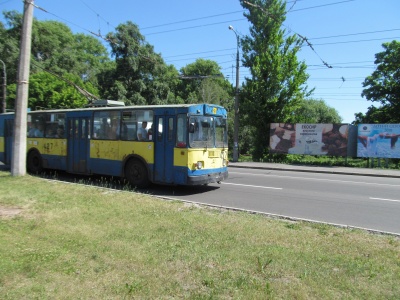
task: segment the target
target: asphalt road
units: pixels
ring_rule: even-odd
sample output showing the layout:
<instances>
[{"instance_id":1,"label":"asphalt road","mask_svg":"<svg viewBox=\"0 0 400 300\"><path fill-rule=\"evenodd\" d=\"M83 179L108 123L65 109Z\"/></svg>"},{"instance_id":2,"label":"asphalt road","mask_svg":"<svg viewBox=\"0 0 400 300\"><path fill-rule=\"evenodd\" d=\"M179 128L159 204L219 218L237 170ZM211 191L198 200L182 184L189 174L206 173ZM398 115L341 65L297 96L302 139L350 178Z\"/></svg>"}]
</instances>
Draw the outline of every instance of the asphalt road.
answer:
<instances>
[{"instance_id":1,"label":"asphalt road","mask_svg":"<svg viewBox=\"0 0 400 300\"><path fill-rule=\"evenodd\" d=\"M350 174L343 173L315 172L310 168L306 173L304 169L290 170L258 168L246 168L229 166L229 179L219 184L213 184L206 186L184 187L154 186L142 192L161 197L216 206L262 213L269 215L298 220L305 220L366 229L374 231L394 234L400 236L400 176L396 177L399 172L372 175L357 175L353 170L349 170ZM59 180L77 182L75 175L58 173ZM95 186L97 179L104 187L104 175L101 179L82 177L84 182L91 181ZM110 177L110 187L118 189L120 180L116 179L114 183ZM359 170L364 173L370 170Z\"/></svg>"},{"instance_id":2,"label":"asphalt road","mask_svg":"<svg viewBox=\"0 0 400 300\"><path fill-rule=\"evenodd\" d=\"M299 219L367 229L374 231L390 233L400 235L400 179L396 178L319 173L255 169L248 169L229 167L229 179L219 185L210 185L206 187L156 187L149 190L149 194L199 203L252 211L294 219Z\"/></svg>"}]
</instances>

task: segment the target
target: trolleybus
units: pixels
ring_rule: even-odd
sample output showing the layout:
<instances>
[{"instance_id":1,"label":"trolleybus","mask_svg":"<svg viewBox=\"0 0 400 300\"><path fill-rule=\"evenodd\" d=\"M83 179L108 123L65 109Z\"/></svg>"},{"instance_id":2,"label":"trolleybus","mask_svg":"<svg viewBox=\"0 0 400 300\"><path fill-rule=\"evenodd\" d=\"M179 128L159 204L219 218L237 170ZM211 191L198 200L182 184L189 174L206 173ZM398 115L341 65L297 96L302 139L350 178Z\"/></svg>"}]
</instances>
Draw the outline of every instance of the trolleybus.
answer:
<instances>
[{"instance_id":1,"label":"trolleybus","mask_svg":"<svg viewBox=\"0 0 400 300\"><path fill-rule=\"evenodd\" d=\"M142 188L152 183L174 185L199 185L220 182L228 177L227 110L221 106L209 104L188 104L180 105L130 106L108 107L94 107L78 109L69 109L47 110L28 112L27 119L27 170L36 174L44 169L60 170L76 174L100 174L126 178L131 185ZM13 136L14 113L0 114L0 161L7 165L11 164Z\"/></svg>"}]
</instances>

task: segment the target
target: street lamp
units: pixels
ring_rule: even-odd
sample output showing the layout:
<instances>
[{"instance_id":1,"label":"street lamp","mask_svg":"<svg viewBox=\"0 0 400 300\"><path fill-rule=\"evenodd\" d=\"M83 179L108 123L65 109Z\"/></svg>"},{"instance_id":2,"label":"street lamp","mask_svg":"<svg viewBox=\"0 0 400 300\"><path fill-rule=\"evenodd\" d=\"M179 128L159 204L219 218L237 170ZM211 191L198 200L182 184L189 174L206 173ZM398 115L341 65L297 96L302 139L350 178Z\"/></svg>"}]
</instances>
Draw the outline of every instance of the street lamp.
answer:
<instances>
[{"instance_id":1,"label":"street lamp","mask_svg":"<svg viewBox=\"0 0 400 300\"><path fill-rule=\"evenodd\" d=\"M6 113L6 89L7 83L6 68L5 64L1 59L0 61L3 65L3 92L2 107L1 111L2 113Z\"/></svg>"},{"instance_id":2,"label":"street lamp","mask_svg":"<svg viewBox=\"0 0 400 300\"><path fill-rule=\"evenodd\" d=\"M239 37L233 26L229 25L229 30L231 30L235 33L237 41L237 45L236 66L236 89L235 94L234 115L234 139L233 158L233 162L237 162L238 160L239 155L238 146L238 142L239 120Z\"/></svg>"}]
</instances>

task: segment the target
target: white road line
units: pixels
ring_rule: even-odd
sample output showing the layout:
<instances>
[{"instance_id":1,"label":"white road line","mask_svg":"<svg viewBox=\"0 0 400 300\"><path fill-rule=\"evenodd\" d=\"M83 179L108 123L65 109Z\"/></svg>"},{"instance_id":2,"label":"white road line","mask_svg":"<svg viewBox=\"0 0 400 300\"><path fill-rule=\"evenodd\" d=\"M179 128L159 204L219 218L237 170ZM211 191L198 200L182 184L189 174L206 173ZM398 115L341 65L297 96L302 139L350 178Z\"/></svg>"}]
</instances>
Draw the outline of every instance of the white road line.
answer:
<instances>
[{"instance_id":1,"label":"white road line","mask_svg":"<svg viewBox=\"0 0 400 300\"><path fill-rule=\"evenodd\" d=\"M282 188L272 187L259 186L253 185L237 184L233 183L221 182L222 184L233 185L240 186L251 187L258 188L271 189L282 190Z\"/></svg>"},{"instance_id":2,"label":"white road line","mask_svg":"<svg viewBox=\"0 0 400 300\"><path fill-rule=\"evenodd\" d=\"M373 183L357 181L343 180L338 180L321 178L305 177L288 176L272 174L256 174L252 173L234 172L228 172L231 174L242 174L252 176L276 177L280 177L284 178L295 179L310 180L317 181L338 182L347 184L352 183L369 185L386 186L396 187L400 187L400 185L389 184L379 183Z\"/></svg>"},{"instance_id":3,"label":"white road line","mask_svg":"<svg viewBox=\"0 0 400 300\"><path fill-rule=\"evenodd\" d=\"M395 202L399 202L400 204L400 200L389 199L379 198L375 198L371 197L368 199L375 200L386 201Z\"/></svg>"}]
</instances>

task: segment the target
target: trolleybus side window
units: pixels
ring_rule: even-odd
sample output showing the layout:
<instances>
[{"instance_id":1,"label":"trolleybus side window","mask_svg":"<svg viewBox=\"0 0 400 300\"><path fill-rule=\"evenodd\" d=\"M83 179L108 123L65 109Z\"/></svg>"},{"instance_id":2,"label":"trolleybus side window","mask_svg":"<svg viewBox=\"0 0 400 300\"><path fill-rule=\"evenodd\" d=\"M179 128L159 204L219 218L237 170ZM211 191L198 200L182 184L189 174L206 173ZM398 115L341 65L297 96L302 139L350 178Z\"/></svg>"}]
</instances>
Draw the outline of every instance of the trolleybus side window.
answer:
<instances>
[{"instance_id":1,"label":"trolleybus side window","mask_svg":"<svg viewBox=\"0 0 400 300\"><path fill-rule=\"evenodd\" d=\"M151 110L141 110L136 112L138 124L137 122L137 136L138 140L145 141L149 141L149 131L152 139L153 118L153 111Z\"/></svg>"},{"instance_id":2,"label":"trolleybus side window","mask_svg":"<svg viewBox=\"0 0 400 300\"><path fill-rule=\"evenodd\" d=\"M187 144L186 139L187 120L187 116L184 114L180 114L177 118L177 133L176 146L179 147L186 147Z\"/></svg>"},{"instance_id":3,"label":"trolleybus side window","mask_svg":"<svg viewBox=\"0 0 400 300\"><path fill-rule=\"evenodd\" d=\"M120 138L120 126L121 128L120 119L120 111L100 111L94 113L93 124L93 138L95 139L112 140L116 140Z\"/></svg>"},{"instance_id":4,"label":"trolleybus side window","mask_svg":"<svg viewBox=\"0 0 400 300\"><path fill-rule=\"evenodd\" d=\"M163 139L163 135L162 137L163 131L163 118L161 117L160 116L159 121L156 131L157 129L157 139L160 143Z\"/></svg>"},{"instance_id":5,"label":"trolleybus side window","mask_svg":"<svg viewBox=\"0 0 400 300\"><path fill-rule=\"evenodd\" d=\"M123 111L122 114L121 136L122 141L123 140L128 140L133 141L131 140L136 140L137 125L137 121L136 112L131 110L132 111Z\"/></svg>"},{"instance_id":6,"label":"trolleybus side window","mask_svg":"<svg viewBox=\"0 0 400 300\"><path fill-rule=\"evenodd\" d=\"M137 140L137 130L141 127L143 122L147 122L147 127L146 132L152 126L153 118L153 111L149 110L126 110L124 111L99 111L94 113L93 124L93 139L114 140L128 140L130 141ZM148 136L147 133L144 140L148 140Z\"/></svg>"},{"instance_id":7,"label":"trolleybus side window","mask_svg":"<svg viewBox=\"0 0 400 300\"><path fill-rule=\"evenodd\" d=\"M173 139L173 133L174 127L173 118L169 118L168 121L168 141L172 141Z\"/></svg>"},{"instance_id":8,"label":"trolleybus side window","mask_svg":"<svg viewBox=\"0 0 400 300\"><path fill-rule=\"evenodd\" d=\"M41 113L39 114L29 114L27 118L27 125L28 131L27 136L31 138L45 137L48 138L65 138L65 113Z\"/></svg>"},{"instance_id":9,"label":"trolleybus side window","mask_svg":"<svg viewBox=\"0 0 400 300\"><path fill-rule=\"evenodd\" d=\"M215 120L215 141L216 147L226 147L227 145L227 126L226 119L224 119L220 117L216 117Z\"/></svg>"},{"instance_id":10,"label":"trolleybus side window","mask_svg":"<svg viewBox=\"0 0 400 300\"><path fill-rule=\"evenodd\" d=\"M63 113L46 113L45 118L45 137L50 138L64 138L65 136L65 131L64 133L65 125L65 114Z\"/></svg>"},{"instance_id":11,"label":"trolleybus side window","mask_svg":"<svg viewBox=\"0 0 400 300\"><path fill-rule=\"evenodd\" d=\"M28 137L37 138L44 137L45 130L46 116L44 113L30 115L28 115Z\"/></svg>"},{"instance_id":12,"label":"trolleybus side window","mask_svg":"<svg viewBox=\"0 0 400 300\"><path fill-rule=\"evenodd\" d=\"M74 128L75 131L73 133L73 137L76 141L79 137L79 121L80 120L76 119L74 120L75 124L72 128L72 126L71 127L71 131L73 127Z\"/></svg>"}]
</instances>

